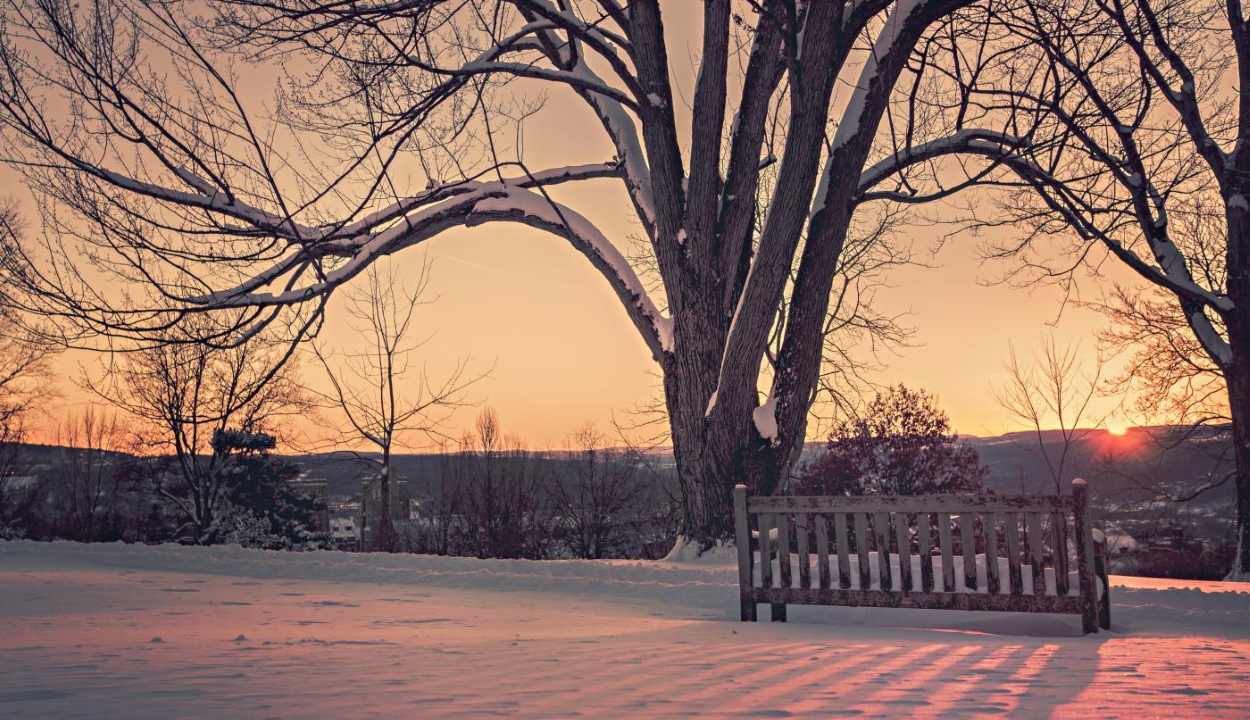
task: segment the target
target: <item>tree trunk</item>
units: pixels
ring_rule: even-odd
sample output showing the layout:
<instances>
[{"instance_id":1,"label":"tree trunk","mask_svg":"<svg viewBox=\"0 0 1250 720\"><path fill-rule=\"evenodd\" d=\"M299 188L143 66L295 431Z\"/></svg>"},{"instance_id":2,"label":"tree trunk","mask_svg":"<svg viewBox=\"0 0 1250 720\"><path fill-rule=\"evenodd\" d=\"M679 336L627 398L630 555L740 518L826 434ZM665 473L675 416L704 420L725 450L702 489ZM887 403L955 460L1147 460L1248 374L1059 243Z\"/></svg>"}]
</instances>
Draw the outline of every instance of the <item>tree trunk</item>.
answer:
<instances>
[{"instance_id":1,"label":"tree trunk","mask_svg":"<svg viewBox=\"0 0 1250 720\"><path fill-rule=\"evenodd\" d=\"M1232 440L1234 445L1236 502L1237 506L1237 546L1229 579L1250 580L1250 363L1244 361L1247 356L1243 352L1237 359L1243 362L1233 364L1234 372L1228 379L1228 389L1232 423Z\"/></svg>"},{"instance_id":2,"label":"tree trunk","mask_svg":"<svg viewBox=\"0 0 1250 720\"><path fill-rule=\"evenodd\" d=\"M377 525L374 529L373 550L380 552L394 552L393 535L393 525L391 519L391 477L390 448L384 448L379 479L379 491L380 499Z\"/></svg>"},{"instance_id":3,"label":"tree trunk","mask_svg":"<svg viewBox=\"0 0 1250 720\"><path fill-rule=\"evenodd\" d=\"M732 490L737 483L747 484L751 495L771 495L784 477L785 469L775 458L789 455L760 436L751 413L758 404L757 378L722 378L717 386L718 371L724 349L723 339L728 327L715 327L714 315L708 314L704 328L679 336L676 348L665 369L665 388L675 458L683 504L683 518L679 534L683 539L697 543L701 552L720 542L731 541L734 535ZM709 410L723 403L714 416Z\"/></svg>"},{"instance_id":4,"label":"tree trunk","mask_svg":"<svg viewBox=\"0 0 1250 720\"><path fill-rule=\"evenodd\" d=\"M1229 214L1226 285L1228 296L1233 304L1233 310L1222 315L1226 326L1231 359L1225 371L1232 431L1236 478L1235 483L1237 511L1237 548L1229 579L1250 580L1250 213L1237 208Z\"/></svg>"}]
</instances>

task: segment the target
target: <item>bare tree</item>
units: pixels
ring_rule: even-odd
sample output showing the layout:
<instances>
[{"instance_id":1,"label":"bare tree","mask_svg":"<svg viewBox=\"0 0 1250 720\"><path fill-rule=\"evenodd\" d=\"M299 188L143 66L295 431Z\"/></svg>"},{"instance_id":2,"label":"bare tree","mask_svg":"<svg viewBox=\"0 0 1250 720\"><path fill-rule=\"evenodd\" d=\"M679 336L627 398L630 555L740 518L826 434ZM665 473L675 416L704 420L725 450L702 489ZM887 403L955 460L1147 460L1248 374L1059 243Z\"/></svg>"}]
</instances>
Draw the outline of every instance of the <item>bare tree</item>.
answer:
<instances>
[{"instance_id":1,"label":"bare tree","mask_svg":"<svg viewBox=\"0 0 1250 720\"><path fill-rule=\"evenodd\" d=\"M1127 365L1111 381L1111 390L1133 396L1136 411L1145 418L1210 430L1226 429L1230 422L1227 389L1223 371L1203 350L1174 296L1158 288L1139 289L1116 284L1100 301L1087 303L1108 318L1110 326L1099 333L1100 344L1113 353L1127 357Z\"/></svg>"},{"instance_id":2,"label":"bare tree","mask_svg":"<svg viewBox=\"0 0 1250 720\"><path fill-rule=\"evenodd\" d=\"M1102 371L1102 359L1097 360L1093 371L1087 374L1080 363L1080 344L1070 344L1061 348L1052 334L1043 341L1041 348L1027 364L1021 362L1013 345L1009 347L1009 358L1005 367L1009 377L1001 387L992 388L994 399L1012 418L1028 427L1033 434L1034 442L1030 449L1043 461L1055 494L1062 494L1073 478L1068 477L1070 456L1077 445L1106 421L1107 415L1093 415L1090 405L1098 394ZM1047 441L1047 429L1058 431L1060 441L1057 448Z\"/></svg>"},{"instance_id":3,"label":"bare tree","mask_svg":"<svg viewBox=\"0 0 1250 720\"><path fill-rule=\"evenodd\" d=\"M62 532L65 537L83 542L106 540L105 533L111 531L116 536L124 489L123 475L117 471L124 451L130 446L127 430L117 415L95 406L89 406L80 413L68 417L58 427L54 441L59 447L54 468L55 476L51 490L59 513L63 513L65 522Z\"/></svg>"},{"instance_id":4,"label":"bare tree","mask_svg":"<svg viewBox=\"0 0 1250 720\"><path fill-rule=\"evenodd\" d=\"M391 552L397 548L391 513L392 491L391 460L394 449L410 447L413 435L428 437L441 435L444 423L456 408L463 406L467 389L482 376L465 377L466 362L460 362L446 379L432 383L423 367L417 373L412 356L429 338L413 340L414 314L428 285L429 265L423 267L413 290L408 290L400 279L374 265L369 268L360 286L347 291L347 311L355 334L363 340L336 352L314 343L312 349L330 382L332 393L321 396L346 418L347 428L340 428L340 435L370 444L381 456L375 459L357 452L357 457L378 468L378 493L380 497L379 527L370 529L374 550Z\"/></svg>"},{"instance_id":5,"label":"bare tree","mask_svg":"<svg viewBox=\"0 0 1250 720\"><path fill-rule=\"evenodd\" d=\"M424 494L417 509L418 517L415 523L410 523L401 533L403 546L407 550L420 553L443 555L455 554L458 549L454 542L463 534L462 527L465 520L461 512L462 491L459 482L464 478L459 466L462 459L452 441L439 442L437 452L438 458L434 472L427 476Z\"/></svg>"},{"instance_id":6,"label":"bare tree","mask_svg":"<svg viewBox=\"0 0 1250 720\"><path fill-rule=\"evenodd\" d=\"M490 407L482 409L472 433L466 433L460 444L457 483L460 493L459 508L464 520L457 526L461 536L458 541L463 550L478 557L545 559L550 556L554 544L550 530L552 514L534 459L518 440L505 434L495 411Z\"/></svg>"},{"instance_id":7,"label":"bare tree","mask_svg":"<svg viewBox=\"0 0 1250 720\"><path fill-rule=\"evenodd\" d=\"M59 349L27 331L7 312L0 310L0 537L23 534L42 495L39 483L29 476L18 477L23 465L20 453L22 445L27 440L27 422L31 414L40 410L55 393L54 376L51 364ZM0 202L0 254L17 242L21 229L17 212L11 203ZM5 293L0 287L0 297Z\"/></svg>"},{"instance_id":8,"label":"bare tree","mask_svg":"<svg viewBox=\"0 0 1250 720\"><path fill-rule=\"evenodd\" d=\"M231 349L214 349L199 343L175 342L125 354L114 367L108 381L95 386L102 397L142 422L138 430L145 438L144 451L162 454L164 462L153 465L148 473L152 491L181 515L183 522L179 532L201 543L218 542L219 523L230 490L223 472L230 448L213 440L223 433L271 436L283 419L308 409L310 404L296 375L297 366L289 362L275 369L282 353L256 339Z\"/></svg>"},{"instance_id":9,"label":"bare tree","mask_svg":"<svg viewBox=\"0 0 1250 720\"><path fill-rule=\"evenodd\" d=\"M636 511L646 489L636 461L623 452L606 446L606 437L591 424L585 424L568 438L567 452L570 466L564 476L556 479L549 490L557 523L566 535L565 543L575 557L593 559L621 556L624 551L632 546L636 528L632 527L631 511Z\"/></svg>"},{"instance_id":10,"label":"bare tree","mask_svg":"<svg viewBox=\"0 0 1250 720\"><path fill-rule=\"evenodd\" d=\"M1240 0L1032 0L1003 6L990 21L1006 47L1015 45L964 85L963 94L989 116L1006 111L1028 130L1017 153L1009 157L988 148L986 153L1019 176L1018 191L1005 195L995 222L1024 228L1023 235L991 249L993 255L1017 260L1016 278L1027 282L1053 280L1070 289L1079 267L1097 269L1105 262L1118 263L1165 298L1171 310L1120 308L1149 314L1154 339L1189 337L1169 350L1184 365L1203 367L1223 378L1235 452L1239 549L1233 576L1250 574L1250 311L1250 95L1250 37ZM1183 394L1190 374L1182 370L1155 378ZM1051 238L1071 240L1070 244L1043 242Z\"/></svg>"},{"instance_id":11,"label":"bare tree","mask_svg":"<svg viewBox=\"0 0 1250 720\"><path fill-rule=\"evenodd\" d=\"M493 222L521 223L569 240L612 287L663 375L667 416L686 505L682 531L703 545L732 536L731 487L745 479L757 494L776 490L801 450L822 376L835 385L846 358L826 359L826 337L863 301L861 280L846 277L859 236L872 237L885 200L913 204L951 193L917 194L910 183L938 172L938 158L1017 143L1004 129L969 129L968 105L947 91L951 74L933 68L937 50L985 48L984 25L952 23L971 0L709 0L703 4L698 72L688 110L679 100L659 0L496 0L335 3L237 0L211 4L101 0L75 6L44 0L6 0L0 49L0 121L15 144L5 159L24 169L45 204L53 238L45 249L17 254L7 269L28 306L65 321L73 339L102 334L143 338L198 313L245 307L234 327L220 326L210 339L226 345L279 321L294 340L315 325L328 296L375 261L453 228ZM563 164L532 168L524 159L523 120L542 116L526 87L579 100L616 154L589 164L569 147ZM613 187L633 214L655 284L587 216L562 200L567 186ZM262 120L238 82L240 58L296 63L309 70L281 100L277 122ZM128 296L110 295L89 282L80 259L127 279ZM73 123L56 119L62 99L76 110ZM156 71L154 57L177 72Z\"/></svg>"}]
</instances>

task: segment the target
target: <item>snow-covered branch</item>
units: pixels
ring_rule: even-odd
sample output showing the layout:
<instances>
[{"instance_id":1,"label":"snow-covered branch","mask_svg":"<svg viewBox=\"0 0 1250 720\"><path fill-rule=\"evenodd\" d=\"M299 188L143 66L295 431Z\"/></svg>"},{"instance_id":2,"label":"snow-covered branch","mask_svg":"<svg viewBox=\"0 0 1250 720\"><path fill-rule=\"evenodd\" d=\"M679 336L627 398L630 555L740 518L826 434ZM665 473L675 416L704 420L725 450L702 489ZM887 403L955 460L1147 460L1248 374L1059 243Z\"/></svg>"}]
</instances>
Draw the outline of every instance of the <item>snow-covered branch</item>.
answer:
<instances>
[{"instance_id":1,"label":"snow-covered branch","mask_svg":"<svg viewBox=\"0 0 1250 720\"><path fill-rule=\"evenodd\" d=\"M857 194L862 194L894 175L903 172L909 167L947 155L960 154L1004 154L1022 143L1021 139L1004 132L985 129L971 128L958 131L954 134L898 150L861 172Z\"/></svg>"},{"instance_id":2,"label":"snow-covered branch","mask_svg":"<svg viewBox=\"0 0 1250 720\"><path fill-rule=\"evenodd\" d=\"M542 189L544 185L580 178L609 176L617 171L613 165L593 165L550 170L510 179L456 184L454 194L437 187L421 197L427 202L438 200L366 233L366 226L357 224L326 237L323 242L300 247L274 266L231 288L185 300L204 309L286 306L329 294L362 272L377 258L416 245L455 225L471 226L493 221L520 222L567 238L608 280L657 359L672 348L671 319L663 317L630 264L604 234L582 215L552 200ZM302 264L323 261L328 257L345 257L347 261L323 273L316 282L273 293L260 290ZM376 218L389 221L398 210L392 208L377 214Z\"/></svg>"}]
</instances>

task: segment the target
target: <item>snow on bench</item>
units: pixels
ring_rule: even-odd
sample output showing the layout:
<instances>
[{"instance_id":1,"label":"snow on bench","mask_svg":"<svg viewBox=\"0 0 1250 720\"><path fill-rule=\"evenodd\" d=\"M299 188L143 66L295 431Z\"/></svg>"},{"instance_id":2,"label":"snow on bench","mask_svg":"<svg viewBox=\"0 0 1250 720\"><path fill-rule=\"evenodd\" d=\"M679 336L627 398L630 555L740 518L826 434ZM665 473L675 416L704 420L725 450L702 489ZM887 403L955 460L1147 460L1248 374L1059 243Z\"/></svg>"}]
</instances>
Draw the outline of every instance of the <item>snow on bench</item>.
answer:
<instances>
[{"instance_id":1,"label":"snow on bench","mask_svg":"<svg viewBox=\"0 0 1250 720\"><path fill-rule=\"evenodd\" d=\"M756 603L770 603L773 621L785 621L787 604L981 610L1078 614L1085 634L1111 627L1104 537L1092 528L1087 484L1077 478L1070 496L981 496L959 495L830 497L805 496L747 497L745 485L736 485L734 495L742 621L757 620Z\"/></svg>"}]
</instances>

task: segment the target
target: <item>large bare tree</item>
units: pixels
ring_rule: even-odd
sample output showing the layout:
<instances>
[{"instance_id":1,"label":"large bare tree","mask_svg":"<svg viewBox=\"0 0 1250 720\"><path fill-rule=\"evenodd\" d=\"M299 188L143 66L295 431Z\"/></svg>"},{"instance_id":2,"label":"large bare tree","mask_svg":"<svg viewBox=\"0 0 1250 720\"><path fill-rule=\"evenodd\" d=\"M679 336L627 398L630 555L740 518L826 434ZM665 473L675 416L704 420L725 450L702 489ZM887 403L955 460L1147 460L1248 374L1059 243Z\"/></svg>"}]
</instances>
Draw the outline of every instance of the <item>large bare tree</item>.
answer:
<instances>
[{"instance_id":1,"label":"large bare tree","mask_svg":"<svg viewBox=\"0 0 1250 720\"><path fill-rule=\"evenodd\" d=\"M1000 55L981 64L981 72L961 83L972 105L990 116L1006 110L1025 128L1023 153L997 159L1017 173L1023 187L1005 198L993 223L1012 223L1025 231L992 253L1019 261L1020 280L1056 280L1071 288L1076 268L1104 268L1112 262L1155 290L1145 295L1134 289L1108 291L1113 316L1148 347L1168 349L1147 363L1146 389L1175 396L1182 408L1195 409L1194 401L1229 421L1235 454L1239 548L1233 577L1250 577L1250 199L1250 32L1240 0L1031 0L1005 5L991 18L992 33L1002 38ZM1209 403L1212 388L1223 386L1225 402Z\"/></svg>"},{"instance_id":2,"label":"large bare tree","mask_svg":"<svg viewBox=\"0 0 1250 720\"><path fill-rule=\"evenodd\" d=\"M228 0L209 7L182 2L5 0L0 55L0 121L15 144L5 159L21 167L45 204L45 222L56 240L10 258L8 278L28 290L32 309L63 319L72 333L146 337L195 313L241 308L240 322L208 338L227 345L278 322L295 340L314 329L327 297L374 262L458 226L519 222L568 240L609 283L659 368L686 509L683 532L705 545L731 536L730 488L746 480L756 493L772 493L799 455L820 383L828 333L841 322L830 307L855 307L859 280L844 275L866 250L859 237L880 235L891 213L880 200L924 201L907 185L942 156L969 151L981 154L1015 140L992 128L969 130L967 108L931 62L939 48L985 46L984 24L949 22L973 0L708 0L703 3L696 78L687 99L674 86L683 62L670 58L670 44L687 45L687 30L666 25L659 0L424 0L339 3L313 0ZM568 160L532 168L523 155L523 120L549 122L532 98L547 93L579 102L614 154L588 163L567 143ZM641 237L645 258L632 262L582 208L573 208L569 188L589 185L618 192ZM255 112L255 80L239 70L246 59L286 69L280 103L268 117ZM130 280L125 298L100 289L101 271Z\"/></svg>"}]
</instances>

